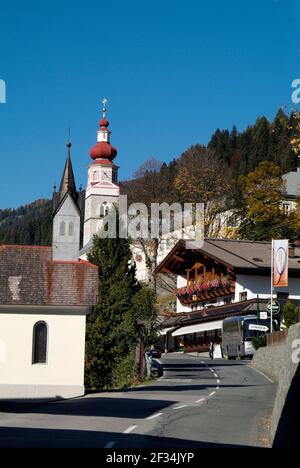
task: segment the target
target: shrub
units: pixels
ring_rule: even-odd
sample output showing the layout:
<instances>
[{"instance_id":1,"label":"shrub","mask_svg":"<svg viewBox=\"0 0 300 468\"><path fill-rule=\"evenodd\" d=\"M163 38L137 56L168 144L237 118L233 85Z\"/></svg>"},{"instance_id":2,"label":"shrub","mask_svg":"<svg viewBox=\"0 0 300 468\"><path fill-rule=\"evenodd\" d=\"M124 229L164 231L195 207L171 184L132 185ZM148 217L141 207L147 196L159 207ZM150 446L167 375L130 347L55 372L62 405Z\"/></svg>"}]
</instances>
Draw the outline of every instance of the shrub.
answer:
<instances>
[{"instance_id":1,"label":"shrub","mask_svg":"<svg viewBox=\"0 0 300 468\"><path fill-rule=\"evenodd\" d=\"M135 383L137 379L135 369L135 354L136 353L132 352L115 364L112 373L112 388L122 388L131 387Z\"/></svg>"},{"instance_id":2,"label":"shrub","mask_svg":"<svg viewBox=\"0 0 300 468\"><path fill-rule=\"evenodd\" d=\"M261 347L265 347L266 345L266 335L262 335L260 336L254 337L252 341L252 344L255 350L259 349Z\"/></svg>"},{"instance_id":3,"label":"shrub","mask_svg":"<svg viewBox=\"0 0 300 468\"><path fill-rule=\"evenodd\" d=\"M299 307L295 306L292 302L288 301L284 306L283 312L284 322L287 328L297 323L299 319Z\"/></svg>"}]
</instances>

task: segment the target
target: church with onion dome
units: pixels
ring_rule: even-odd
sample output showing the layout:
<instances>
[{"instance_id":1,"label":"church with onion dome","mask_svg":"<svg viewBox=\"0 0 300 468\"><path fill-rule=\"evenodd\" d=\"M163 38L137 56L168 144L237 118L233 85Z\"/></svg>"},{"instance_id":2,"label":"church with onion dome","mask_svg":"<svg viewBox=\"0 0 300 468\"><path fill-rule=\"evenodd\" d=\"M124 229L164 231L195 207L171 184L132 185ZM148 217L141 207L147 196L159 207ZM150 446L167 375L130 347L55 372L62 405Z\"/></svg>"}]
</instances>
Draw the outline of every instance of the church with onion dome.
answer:
<instances>
[{"instance_id":1,"label":"church with onion dome","mask_svg":"<svg viewBox=\"0 0 300 468\"><path fill-rule=\"evenodd\" d=\"M86 190L77 191L70 153L71 143L68 143L68 154L59 190L53 194L53 258L59 260L76 260L80 258L85 259L93 244L93 237L102 227L103 219L107 214L110 207L119 204L118 167L114 162L117 152L116 148L110 143L110 136L109 123L106 117L106 99L103 99L102 117L99 123L99 129L97 133L97 141L90 151L91 162L88 167L87 185Z\"/></svg>"},{"instance_id":2,"label":"church with onion dome","mask_svg":"<svg viewBox=\"0 0 300 468\"><path fill-rule=\"evenodd\" d=\"M83 248L88 245L93 237L101 228L102 219L107 213L111 204L118 204L119 200L119 188L117 184L118 176L118 166L113 163L118 151L110 144L110 136L109 123L106 117L106 101L104 98L103 103L103 116L99 123L99 129L97 132L97 143L90 149L90 155L92 162L88 168L88 180L85 197L85 211L83 231Z\"/></svg>"},{"instance_id":3,"label":"church with onion dome","mask_svg":"<svg viewBox=\"0 0 300 468\"><path fill-rule=\"evenodd\" d=\"M53 194L53 258L59 260L69 260L86 259L93 246L93 236L101 231L104 219L112 205L118 206L120 201L120 190L118 184L118 167L114 161L117 155L117 150L110 142L111 131L109 129L109 123L106 117L107 109L107 100L103 99L102 115L97 133L97 140L90 150L91 161L88 167L87 185L86 190L77 191L75 181L70 154L71 142L68 143L68 154L59 190ZM136 275L138 280L147 283L151 282L151 276L147 267L145 253L139 241L131 241L132 256L136 264ZM167 255L176 242L172 233L160 243L158 254L158 264Z\"/></svg>"}]
</instances>

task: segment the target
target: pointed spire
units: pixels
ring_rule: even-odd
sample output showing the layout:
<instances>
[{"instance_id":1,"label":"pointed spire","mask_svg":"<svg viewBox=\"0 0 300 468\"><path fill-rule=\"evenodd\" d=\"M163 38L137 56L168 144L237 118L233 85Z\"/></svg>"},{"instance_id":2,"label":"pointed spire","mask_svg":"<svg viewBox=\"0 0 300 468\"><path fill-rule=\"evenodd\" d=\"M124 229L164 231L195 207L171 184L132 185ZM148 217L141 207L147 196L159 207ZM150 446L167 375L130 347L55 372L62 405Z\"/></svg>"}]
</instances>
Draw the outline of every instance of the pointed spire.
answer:
<instances>
[{"instance_id":1,"label":"pointed spire","mask_svg":"<svg viewBox=\"0 0 300 468\"><path fill-rule=\"evenodd\" d=\"M76 195L76 187L74 174L71 159L70 150L72 145L69 138L68 144L67 142L68 153L62 178L61 181L59 190L59 194L60 202L66 194L66 193L70 193L73 197Z\"/></svg>"}]
</instances>

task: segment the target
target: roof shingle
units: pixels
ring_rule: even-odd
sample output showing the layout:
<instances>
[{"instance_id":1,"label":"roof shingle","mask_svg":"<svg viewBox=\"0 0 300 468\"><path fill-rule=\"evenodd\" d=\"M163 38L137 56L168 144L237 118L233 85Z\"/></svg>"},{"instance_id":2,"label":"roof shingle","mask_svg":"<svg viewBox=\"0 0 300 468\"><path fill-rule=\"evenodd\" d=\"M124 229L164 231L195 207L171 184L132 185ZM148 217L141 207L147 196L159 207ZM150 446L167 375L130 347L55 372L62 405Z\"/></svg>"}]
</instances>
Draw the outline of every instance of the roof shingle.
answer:
<instances>
[{"instance_id":1,"label":"roof shingle","mask_svg":"<svg viewBox=\"0 0 300 468\"><path fill-rule=\"evenodd\" d=\"M5 305L21 304L26 305L55 305L78 306L93 306L96 302L98 287L98 268L90 263L85 261L76 261L70 262L52 261L51 256L51 247L0 245L0 304Z\"/></svg>"}]
</instances>

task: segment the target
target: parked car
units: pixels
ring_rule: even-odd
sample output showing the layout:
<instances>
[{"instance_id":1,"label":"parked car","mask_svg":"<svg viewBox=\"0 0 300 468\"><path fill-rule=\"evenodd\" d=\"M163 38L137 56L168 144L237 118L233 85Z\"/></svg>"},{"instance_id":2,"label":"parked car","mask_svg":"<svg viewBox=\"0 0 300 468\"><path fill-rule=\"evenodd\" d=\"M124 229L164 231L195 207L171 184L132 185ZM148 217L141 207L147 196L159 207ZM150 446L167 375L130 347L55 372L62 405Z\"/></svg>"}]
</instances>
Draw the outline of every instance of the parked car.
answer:
<instances>
[{"instance_id":1,"label":"parked car","mask_svg":"<svg viewBox=\"0 0 300 468\"><path fill-rule=\"evenodd\" d=\"M152 348L150 352L151 352L151 356L154 358L159 358L157 359L161 358L162 352L161 354L161 350L157 348Z\"/></svg>"}]
</instances>

